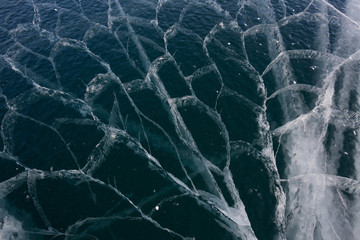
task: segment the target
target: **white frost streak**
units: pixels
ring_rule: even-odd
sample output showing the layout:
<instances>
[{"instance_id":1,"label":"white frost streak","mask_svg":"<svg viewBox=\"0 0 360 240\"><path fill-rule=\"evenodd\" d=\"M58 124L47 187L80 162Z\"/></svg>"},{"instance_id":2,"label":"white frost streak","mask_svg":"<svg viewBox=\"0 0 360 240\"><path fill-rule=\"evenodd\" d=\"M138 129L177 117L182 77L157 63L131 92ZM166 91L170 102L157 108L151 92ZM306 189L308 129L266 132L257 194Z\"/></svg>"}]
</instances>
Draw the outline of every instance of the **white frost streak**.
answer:
<instances>
[{"instance_id":1,"label":"white frost streak","mask_svg":"<svg viewBox=\"0 0 360 240\"><path fill-rule=\"evenodd\" d=\"M288 218L287 235L289 239L332 239L352 239L359 234L359 200L354 200L352 211L347 211L345 202L340 191L334 189L335 184L323 174L337 174L337 169L341 155L337 152L343 151L345 125L344 122L333 122L331 116L334 109L348 109L350 91L356 86L359 86L359 76L351 66L352 62L359 61L359 56L356 52L360 49L359 42L360 33L358 28L359 4L349 0L346 13L338 16L343 19L342 31L338 38L338 48L332 53L345 59L325 76L319 76L319 81L323 86L321 90L311 89L318 91L319 99L315 108L309 114L305 109L301 115L288 124L277 129L275 134L280 136L287 161L288 168L287 175L288 179L292 179L298 176L307 176L298 181L288 181L289 189L287 203L287 214ZM327 138L328 127L330 123L335 124L335 130L329 155L324 145ZM338 80L338 74L342 69L346 70L340 96L336 96L335 84ZM329 34L322 28L318 41L324 43L326 42ZM350 223L349 213L356 216L354 222ZM282 93L280 89L269 98ZM319 51L325 51L324 46L319 46ZM357 153L355 165L359 166ZM327 8L323 6L324 15L326 15ZM348 157L348 152L342 153ZM359 87L355 87L359 94ZM359 151L358 145L355 152ZM335 96L337 100L334 102Z\"/></svg>"}]
</instances>

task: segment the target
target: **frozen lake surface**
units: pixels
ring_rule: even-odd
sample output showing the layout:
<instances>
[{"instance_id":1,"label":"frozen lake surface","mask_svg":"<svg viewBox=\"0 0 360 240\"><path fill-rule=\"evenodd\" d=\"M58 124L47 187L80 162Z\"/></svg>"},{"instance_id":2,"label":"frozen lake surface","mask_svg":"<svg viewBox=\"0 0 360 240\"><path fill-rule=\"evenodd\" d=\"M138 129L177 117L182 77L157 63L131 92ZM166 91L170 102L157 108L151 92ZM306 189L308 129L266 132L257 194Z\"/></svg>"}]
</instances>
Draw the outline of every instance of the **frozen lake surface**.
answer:
<instances>
[{"instance_id":1,"label":"frozen lake surface","mask_svg":"<svg viewBox=\"0 0 360 240\"><path fill-rule=\"evenodd\" d=\"M31 239L75 240L86 239L194 239L198 240L257 239L321 240L356 239L360 236L360 137L360 13L359 0L117 0L0 0L0 119L1 123L0 154L0 240Z\"/></svg>"}]
</instances>

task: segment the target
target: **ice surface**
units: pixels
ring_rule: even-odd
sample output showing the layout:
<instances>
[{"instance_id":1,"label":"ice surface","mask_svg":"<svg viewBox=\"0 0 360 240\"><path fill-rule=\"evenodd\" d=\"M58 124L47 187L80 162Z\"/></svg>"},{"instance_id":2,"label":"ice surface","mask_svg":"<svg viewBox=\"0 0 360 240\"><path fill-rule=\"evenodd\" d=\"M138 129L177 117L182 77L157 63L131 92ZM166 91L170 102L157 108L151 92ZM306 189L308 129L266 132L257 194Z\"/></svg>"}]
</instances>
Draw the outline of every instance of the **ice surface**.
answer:
<instances>
[{"instance_id":1,"label":"ice surface","mask_svg":"<svg viewBox=\"0 0 360 240\"><path fill-rule=\"evenodd\" d=\"M302 2L289 0L222 1L218 0L185 1L169 0L61 0L23 0L15 2L7 0L0 3L0 90L1 147L0 158L0 239L143 239L144 235L156 239L356 239L360 232L360 205L359 116L360 6L356 0L340 1L315 0Z\"/></svg>"}]
</instances>

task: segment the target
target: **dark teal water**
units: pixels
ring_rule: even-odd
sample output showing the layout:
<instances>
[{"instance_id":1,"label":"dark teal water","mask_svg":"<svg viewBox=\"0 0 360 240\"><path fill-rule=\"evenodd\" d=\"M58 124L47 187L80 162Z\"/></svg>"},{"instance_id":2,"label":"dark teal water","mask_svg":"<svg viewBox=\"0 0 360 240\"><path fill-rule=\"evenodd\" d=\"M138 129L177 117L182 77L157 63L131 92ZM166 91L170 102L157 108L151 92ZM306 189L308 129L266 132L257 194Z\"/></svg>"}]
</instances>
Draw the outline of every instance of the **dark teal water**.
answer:
<instances>
[{"instance_id":1,"label":"dark teal water","mask_svg":"<svg viewBox=\"0 0 360 240\"><path fill-rule=\"evenodd\" d=\"M251 1L193 0L1 0L0 5L0 118L1 122L0 155L0 239L105 239L194 239L199 240L260 239L357 239L360 233L359 130L360 3L356 0L255 0Z\"/></svg>"}]
</instances>

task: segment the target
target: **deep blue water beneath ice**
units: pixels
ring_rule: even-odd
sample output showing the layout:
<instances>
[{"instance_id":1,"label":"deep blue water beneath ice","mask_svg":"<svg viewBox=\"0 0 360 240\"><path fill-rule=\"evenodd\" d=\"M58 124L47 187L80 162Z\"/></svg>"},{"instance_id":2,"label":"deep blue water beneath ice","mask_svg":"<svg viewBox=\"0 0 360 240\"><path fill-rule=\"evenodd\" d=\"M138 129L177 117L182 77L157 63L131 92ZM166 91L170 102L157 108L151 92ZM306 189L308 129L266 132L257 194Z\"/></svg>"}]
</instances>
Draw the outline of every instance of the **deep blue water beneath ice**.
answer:
<instances>
[{"instance_id":1,"label":"deep blue water beneath ice","mask_svg":"<svg viewBox=\"0 0 360 240\"><path fill-rule=\"evenodd\" d=\"M1 123L0 154L0 239L194 239L199 240L248 239L356 239L360 232L360 205L359 116L360 5L357 0L228 0L1 0L0 5L0 119Z\"/></svg>"}]
</instances>

